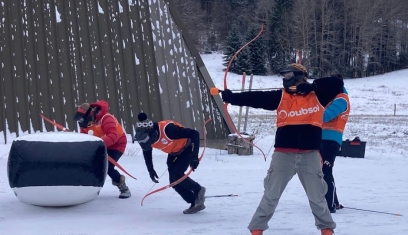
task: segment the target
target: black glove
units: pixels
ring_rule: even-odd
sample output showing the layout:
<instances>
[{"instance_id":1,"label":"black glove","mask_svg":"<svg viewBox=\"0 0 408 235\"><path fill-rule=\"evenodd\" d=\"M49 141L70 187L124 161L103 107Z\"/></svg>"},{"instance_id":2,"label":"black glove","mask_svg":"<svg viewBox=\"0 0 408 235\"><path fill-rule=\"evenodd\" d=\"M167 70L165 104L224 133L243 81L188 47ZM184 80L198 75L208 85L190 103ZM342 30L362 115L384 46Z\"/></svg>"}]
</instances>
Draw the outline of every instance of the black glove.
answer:
<instances>
[{"instance_id":1,"label":"black glove","mask_svg":"<svg viewBox=\"0 0 408 235\"><path fill-rule=\"evenodd\" d=\"M150 177L153 182L155 183L159 183L158 179L160 178L158 176L154 169L150 169L149 172Z\"/></svg>"},{"instance_id":2,"label":"black glove","mask_svg":"<svg viewBox=\"0 0 408 235\"><path fill-rule=\"evenodd\" d=\"M199 164L199 159L197 158L191 158L190 163L190 167L191 167L194 172L196 168L197 168Z\"/></svg>"},{"instance_id":3,"label":"black glove","mask_svg":"<svg viewBox=\"0 0 408 235\"><path fill-rule=\"evenodd\" d=\"M316 84L312 83L312 84L305 82L307 83L301 83L296 86L296 90L297 94L309 94L310 92L315 90L316 88Z\"/></svg>"},{"instance_id":4,"label":"black glove","mask_svg":"<svg viewBox=\"0 0 408 235\"><path fill-rule=\"evenodd\" d=\"M231 90L227 89L223 91L221 91L222 96L222 100L226 103L231 103L233 94Z\"/></svg>"}]
</instances>

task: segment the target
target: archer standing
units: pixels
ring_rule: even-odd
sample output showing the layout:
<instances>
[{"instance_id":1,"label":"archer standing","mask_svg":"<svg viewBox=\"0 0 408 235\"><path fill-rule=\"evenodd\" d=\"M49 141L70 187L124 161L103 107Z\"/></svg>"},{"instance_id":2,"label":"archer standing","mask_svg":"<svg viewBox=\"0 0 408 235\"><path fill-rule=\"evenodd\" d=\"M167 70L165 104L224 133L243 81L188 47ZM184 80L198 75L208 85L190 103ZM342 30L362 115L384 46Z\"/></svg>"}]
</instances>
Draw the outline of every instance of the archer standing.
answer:
<instances>
[{"instance_id":1,"label":"archer standing","mask_svg":"<svg viewBox=\"0 0 408 235\"><path fill-rule=\"evenodd\" d=\"M276 110L277 114L276 122L277 128L274 146L275 150L272 156L270 167L264 180L264 194L253 216L248 228L253 235L262 235L263 231L269 228L268 223L274 214L280 198L289 181L290 181L296 173L307 195L315 222L322 235L332 235L336 225L331 216L324 196L327 190L327 185L323 178L321 157L318 151L321 143L324 106L322 100L332 98L343 88L343 81L336 77L330 77L318 79L311 84L307 82L308 73L305 67L299 64L291 64L281 71L284 89L272 91L255 91L235 93L229 90L222 91L222 100L233 105L254 107L269 110Z\"/></svg>"},{"instance_id":2,"label":"archer standing","mask_svg":"<svg viewBox=\"0 0 408 235\"><path fill-rule=\"evenodd\" d=\"M338 202L337 191L333 174L333 169L336 156L342 144L343 134L349 116L350 108L350 102L347 94L347 90L343 87L343 90L336 95L336 96L325 108L323 119L322 134L322 141L320 151L324 162L323 167L324 178L328 186L328 190L325 196L330 212L335 213L337 209L341 209L343 206ZM341 74L331 75L336 76L341 79L343 79Z\"/></svg>"},{"instance_id":3,"label":"archer standing","mask_svg":"<svg viewBox=\"0 0 408 235\"><path fill-rule=\"evenodd\" d=\"M158 149L168 154L167 162L170 184L185 176L184 172L190 167L194 170L199 166L199 159L198 157L200 141L199 136L199 132L193 129L183 127L181 124L171 120L165 120L157 122L151 122L145 113L139 113L138 118L139 122L136 123L136 132L135 139L140 145L143 151L143 154L150 177L154 183L158 183L158 176L154 169L152 157L153 148ZM184 214L193 214L205 209L205 193L207 189L188 177L172 188L191 206L183 211Z\"/></svg>"},{"instance_id":4,"label":"archer standing","mask_svg":"<svg viewBox=\"0 0 408 235\"><path fill-rule=\"evenodd\" d=\"M80 127L80 132L93 135L101 138L106 146L108 155L117 162L124 153L127 143L127 139L122 127L114 116L108 112L109 106L107 102L103 100L101 100L94 103L84 103L79 106L75 115L74 118L78 123ZM120 174L112 163L108 162L108 174L111 179L114 186L117 186L120 192L119 198L123 199L131 197L131 193L125 182L125 176Z\"/></svg>"}]
</instances>

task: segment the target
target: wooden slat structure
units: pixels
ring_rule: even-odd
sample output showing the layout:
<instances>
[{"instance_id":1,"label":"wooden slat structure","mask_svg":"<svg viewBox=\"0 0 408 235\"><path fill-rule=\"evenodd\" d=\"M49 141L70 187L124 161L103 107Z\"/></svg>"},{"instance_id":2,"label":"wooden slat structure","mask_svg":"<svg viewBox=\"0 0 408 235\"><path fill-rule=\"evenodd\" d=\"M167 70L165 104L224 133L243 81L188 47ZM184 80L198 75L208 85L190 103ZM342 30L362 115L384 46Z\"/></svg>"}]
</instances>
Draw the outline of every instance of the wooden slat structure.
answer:
<instances>
[{"instance_id":1,"label":"wooden slat structure","mask_svg":"<svg viewBox=\"0 0 408 235\"><path fill-rule=\"evenodd\" d=\"M199 130L203 139L203 123L208 117L214 120L207 126L207 137L210 142L224 144L227 136L233 128L226 124L221 98L209 96L208 89L214 85L206 68L187 31L182 22L172 1L161 0L0 0L0 130L3 134L5 144L10 134L18 136L39 131L52 131L56 129L39 117L40 112L71 130L77 130L77 125L73 118L76 105L85 102L93 102L99 99L107 100L110 105L109 111L119 119L128 134L134 135L135 124L138 112L146 112L153 121L172 119Z\"/></svg>"}]
</instances>

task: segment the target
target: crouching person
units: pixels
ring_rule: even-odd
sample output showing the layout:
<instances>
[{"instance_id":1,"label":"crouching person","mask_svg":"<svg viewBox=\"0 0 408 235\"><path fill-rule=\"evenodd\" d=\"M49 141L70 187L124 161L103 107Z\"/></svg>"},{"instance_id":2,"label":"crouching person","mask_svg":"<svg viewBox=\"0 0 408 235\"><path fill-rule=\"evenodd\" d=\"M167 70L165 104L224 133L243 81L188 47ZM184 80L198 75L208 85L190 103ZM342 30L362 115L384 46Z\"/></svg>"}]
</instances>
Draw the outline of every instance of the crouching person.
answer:
<instances>
[{"instance_id":1,"label":"crouching person","mask_svg":"<svg viewBox=\"0 0 408 235\"><path fill-rule=\"evenodd\" d=\"M143 151L143 154L149 175L153 182L158 183L158 176L154 169L152 157L153 148L158 149L168 154L167 163L170 183L173 183L185 175L184 172L190 167L194 170L198 167L199 163L198 157L200 140L199 137L199 132L193 129L183 127L181 124L171 120L165 120L157 122L151 122L145 113L139 113L136 125L136 132L135 139L140 145ZM193 214L205 209L205 195L206 189L189 177L188 177L181 182L173 187L176 192L188 203L191 204L189 208L183 211L184 214Z\"/></svg>"},{"instance_id":2,"label":"crouching person","mask_svg":"<svg viewBox=\"0 0 408 235\"><path fill-rule=\"evenodd\" d=\"M94 103L84 103L78 106L74 118L78 123L80 127L80 132L93 135L101 138L106 146L108 155L117 162L124 153L127 143L127 139L122 127L114 116L108 112L109 105L105 100L101 100ZM125 182L125 176L120 174L112 163L108 161L108 175L112 180L112 184L118 187L120 193L119 198L123 199L131 197L131 193Z\"/></svg>"}]
</instances>

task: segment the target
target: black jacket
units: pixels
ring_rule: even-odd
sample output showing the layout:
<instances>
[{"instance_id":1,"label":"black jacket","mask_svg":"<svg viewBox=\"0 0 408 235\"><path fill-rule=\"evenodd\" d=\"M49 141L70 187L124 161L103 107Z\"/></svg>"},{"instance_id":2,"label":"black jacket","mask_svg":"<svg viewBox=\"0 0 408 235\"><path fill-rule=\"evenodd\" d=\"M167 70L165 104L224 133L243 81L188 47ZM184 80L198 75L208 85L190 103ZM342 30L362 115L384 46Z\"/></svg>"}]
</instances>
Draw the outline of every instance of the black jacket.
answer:
<instances>
[{"instance_id":1,"label":"black jacket","mask_svg":"<svg viewBox=\"0 0 408 235\"><path fill-rule=\"evenodd\" d=\"M191 151L190 155L192 159L194 158L198 158L199 150L200 143L199 132L193 129L178 126L172 123L171 123L166 126L164 131L168 138L175 140L178 139L189 139L187 148L184 149L184 151ZM146 165L149 171L153 169L152 150L151 143L147 144L140 144L143 151L143 155L145 160ZM153 127L160 134L158 123L156 122Z\"/></svg>"},{"instance_id":2,"label":"black jacket","mask_svg":"<svg viewBox=\"0 0 408 235\"><path fill-rule=\"evenodd\" d=\"M322 134L322 129L312 125L287 125L289 126L284 126L277 129L275 139L275 148L286 148L306 150L318 150L320 146ZM247 106L255 108L261 108L267 110L276 110L280 103L283 90L275 90L273 91L254 91L238 93L233 93L229 104L241 106ZM320 103L325 106L338 94L342 92L344 84L342 80L336 77L327 77L323 78L317 79L312 83L315 85L315 93Z\"/></svg>"}]
</instances>

